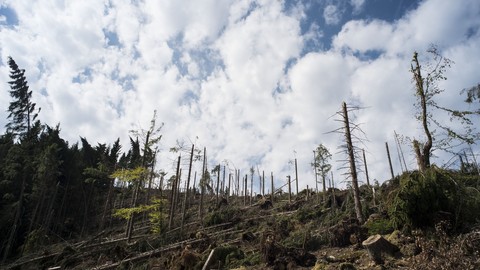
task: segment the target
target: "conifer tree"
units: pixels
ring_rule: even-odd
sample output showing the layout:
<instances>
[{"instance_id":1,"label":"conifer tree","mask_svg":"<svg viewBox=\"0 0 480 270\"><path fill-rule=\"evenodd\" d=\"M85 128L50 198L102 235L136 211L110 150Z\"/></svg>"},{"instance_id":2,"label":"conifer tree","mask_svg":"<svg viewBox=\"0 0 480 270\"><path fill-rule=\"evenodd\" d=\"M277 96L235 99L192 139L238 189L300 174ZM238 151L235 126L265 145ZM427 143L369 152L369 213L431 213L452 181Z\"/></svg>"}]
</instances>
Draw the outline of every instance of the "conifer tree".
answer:
<instances>
[{"instance_id":1,"label":"conifer tree","mask_svg":"<svg viewBox=\"0 0 480 270\"><path fill-rule=\"evenodd\" d=\"M11 89L10 94L13 99L10 103L8 110L9 112L8 118L11 118L11 122L7 123L6 127L8 132L21 136L29 133L33 123L37 117L40 109L35 113L35 108L36 104L32 102L32 93L29 89L28 83L25 76L25 70L19 68L15 61L10 56L8 59L8 64L11 70L9 75L12 81L8 82Z\"/></svg>"}]
</instances>

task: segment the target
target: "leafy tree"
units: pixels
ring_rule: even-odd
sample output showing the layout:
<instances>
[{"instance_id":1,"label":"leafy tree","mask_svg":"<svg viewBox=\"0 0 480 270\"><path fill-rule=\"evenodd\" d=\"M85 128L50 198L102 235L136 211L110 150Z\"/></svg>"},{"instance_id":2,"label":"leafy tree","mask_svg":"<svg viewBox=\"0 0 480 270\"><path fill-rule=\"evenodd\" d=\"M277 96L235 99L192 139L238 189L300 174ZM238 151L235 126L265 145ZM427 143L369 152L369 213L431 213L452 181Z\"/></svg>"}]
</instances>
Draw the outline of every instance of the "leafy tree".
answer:
<instances>
[{"instance_id":1,"label":"leafy tree","mask_svg":"<svg viewBox=\"0 0 480 270\"><path fill-rule=\"evenodd\" d=\"M314 169L315 169L315 173L322 178L322 180L324 196L325 198L326 190L326 177L330 171L332 167L330 163L328 162L331 160L332 156L328 149L323 144L319 144L315 151L314 152L315 155L314 160L311 164Z\"/></svg>"},{"instance_id":2,"label":"leafy tree","mask_svg":"<svg viewBox=\"0 0 480 270\"><path fill-rule=\"evenodd\" d=\"M16 135L24 135L29 133L33 122L34 122L38 115L39 109L36 113L35 108L36 104L32 102L32 91L29 91L29 87L25 75L25 70L19 68L15 61L10 56L8 59L8 64L11 70L9 75L12 81L8 82L11 89L10 94L13 99L10 103L8 110L9 112L8 118L11 118L11 122L6 124L7 132L10 132Z\"/></svg>"}]
</instances>

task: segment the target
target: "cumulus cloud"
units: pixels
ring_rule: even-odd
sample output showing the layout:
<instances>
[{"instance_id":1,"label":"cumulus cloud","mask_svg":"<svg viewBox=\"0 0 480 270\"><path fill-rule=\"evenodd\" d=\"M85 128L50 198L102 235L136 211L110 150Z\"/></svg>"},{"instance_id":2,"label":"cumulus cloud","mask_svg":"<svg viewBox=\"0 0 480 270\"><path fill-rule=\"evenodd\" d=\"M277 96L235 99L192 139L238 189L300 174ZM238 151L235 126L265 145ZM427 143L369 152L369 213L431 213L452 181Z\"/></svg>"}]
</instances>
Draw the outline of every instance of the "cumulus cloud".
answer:
<instances>
[{"instance_id":1,"label":"cumulus cloud","mask_svg":"<svg viewBox=\"0 0 480 270\"><path fill-rule=\"evenodd\" d=\"M389 178L389 170L385 160L385 142L389 142L394 153L393 131L407 137L420 137L421 133L413 115L413 87L408 69L413 51L424 52L432 42L438 44L442 52L457 63L447 73L449 79L441 85L445 90L441 103L462 106L458 90L477 84L480 62L474 57L480 50L480 8L475 0L465 0L460 4L453 1L427 0L398 20L391 23L373 18L351 20L340 26L341 30L333 35L332 43L322 43L327 32L319 21L312 21L307 14L319 5L297 4L289 10L282 1L269 0L259 1L242 0L234 1L111 1L106 4L94 0L78 2L32 2L12 1L7 4L18 16L18 26L12 27L0 26L0 79L6 86L9 71L4 59L10 54L25 71L36 102L42 109L40 120L50 125L61 124L62 136L73 143L81 136L92 142L113 142L118 136L127 149L129 130L148 127L153 111L157 111L158 121L165 122L159 166L169 172L174 157L167 150L181 140L207 148L209 168L228 159L230 165L246 173L251 166L257 166L268 174L273 171L277 182L284 182L286 175L293 175L292 159L298 159L300 187L315 186L310 162L316 145L323 142L334 154L343 141L341 136L327 133L340 127L333 116L344 101L366 107L353 118L361 125L369 140L364 143L372 179L384 180ZM339 24L347 15L342 13L345 7L328 2L323 11L323 18L328 27ZM10 98L7 91L0 91L0 107L7 108ZM415 162L408 145L404 144L408 164L413 170ZM365 1L350 0L355 13L365 8ZM338 182L346 180L337 169L340 165L334 162L335 178ZM6 125L6 112L0 110L0 126ZM394 158L394 169L399 173L399 163ZM335 153L334 160L345 158Z\"/></svg>"}]
</instances>

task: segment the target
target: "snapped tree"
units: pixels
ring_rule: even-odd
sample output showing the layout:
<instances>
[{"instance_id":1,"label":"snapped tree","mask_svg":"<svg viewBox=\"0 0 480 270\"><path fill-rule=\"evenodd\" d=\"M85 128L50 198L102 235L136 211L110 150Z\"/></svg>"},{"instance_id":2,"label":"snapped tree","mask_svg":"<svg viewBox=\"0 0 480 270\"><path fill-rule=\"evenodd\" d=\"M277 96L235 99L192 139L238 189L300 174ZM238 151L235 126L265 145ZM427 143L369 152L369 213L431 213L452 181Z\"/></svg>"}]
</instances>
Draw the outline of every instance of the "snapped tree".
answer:
<instances>
[{"instance_id":1,"label":"snapped tree","mask_svg":"<svg viewBox=\"0 0 480 270\"><path fill-rule=\"evenodd\" d=\"M442 93L444 90L440 88L439 83L447 79L445 75L447 69L454 63L449 59L442 56L436 47L432 46L428 51L432 56L432 62L427 62L425 69L420 65L417 52L414 52L410 70L413 75L413 80L415 84L415 90L416 101L415 106L418 111L416 116L417 120L421 123L425 139L421 141L413 139L413 146L417 161L419 171L424 172L431 164L431 157L432 153L435 148L447 151L451 151L452 147L458 146L453 144L453 142L472 144L480 137L475 131L473 123L469 117L476 113L468 110L460 110L443 107L436 102L435 97ZM453 127L443 124L433 116L440 112L446 113L450 116L450 120L458 122L462 125L461 131L457 131ZM472 88L473 90L467 90L467 101L475 98L476 88ZM435 129L431 127L432 123L437 128L445 134L437 136L434 133Z\"/></svg>"}]
</instances>

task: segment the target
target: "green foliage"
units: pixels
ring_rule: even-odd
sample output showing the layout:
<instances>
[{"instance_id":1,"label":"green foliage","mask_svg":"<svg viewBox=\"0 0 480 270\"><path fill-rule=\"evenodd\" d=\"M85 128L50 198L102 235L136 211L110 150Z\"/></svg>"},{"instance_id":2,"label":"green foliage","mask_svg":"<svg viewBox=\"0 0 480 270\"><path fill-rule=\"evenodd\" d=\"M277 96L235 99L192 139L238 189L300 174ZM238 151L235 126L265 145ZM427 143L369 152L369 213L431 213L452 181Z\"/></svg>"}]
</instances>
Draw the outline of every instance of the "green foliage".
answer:
<instances>
[{"instance_id":1,"label":"green foliage","mask_svg":"<svg viewBox=\"0 0 480 270\"><path fill-rule=\"evenodd\" d=\"M299 209L298 208L297 214L296 212L295 216L300 222L304 223L311 220L321 217L322 213L323 213L321 208L319 207L303 207Z\"/></svg>"},{"instance_id":2,"label":"green foliage","mask_svg":"<svg viewBox=\"0 0 480 270\"><path fill-rule=\"evenodd\" d=\"M148 213L150 223L152 224L152 233L158 233L162 232L166 215L163 211L166 208L164 207L166 203L165 200L154 198L152 200L152 204L148 205L142 205L135 207L127 208L123 208L114 210L113 216L119 218L127 220L131 218L135 214Z\"/></svg>"},{"instance_id":3,"label":"green foliage","mask_svg":"<svg viewBox=\"0 0 480 270\"><path fill-rule=\"evenodd\" d=\"M446 212L452 214L452 220L454 228L458 228L479 222L480 200L480 192L474 187L468 185L468 183L462 174L444 171L434 167L429 169L423 174L418 172L408 173L401 176L399 188L392 203L389 207L389 212L393 227L399 229L430 227L434 225L436 217L439 212Z\"/></svg>"},{"instance_id":4,"label":"green foliage","mask_svg":"<svg viewBox=\"0 0 480 270\"><path fill-rule=\"evenodd\" d=\"M332 156L328 149L323 144L319 144L319 145L314 152L315 154L315 158L314 162L311 163L311 165L316 171L317 175L321 176L323 179L326 177L332 166L329 163L330 159L331 161Z\"/></svg>"},{"instance_id":5,"label":"green foliage","mask_svg":"<svg viewBox=\"0 0 480 270\"><path fill-rule=\"evenodd\" d=\"M112 174L109 177L116 178L121 181L130 183L138 180L148 174L148 169L144 167L140 166L137 167L133 169L121 169L117 170Z\"/></svg>"},{"instance_id":6,"label":"green foliage","mask_svg":"<svg viewBox=\"0 0 480 270\"><path fill-rule=\"evenodd\" d=\"M238 217L238 209L232 207L228 207L220 210L211 212L207 214L205 218L205 222L206 226L211 226L220 224L232 221L237 215Z\"/></svg>"},{"instance_id":7,"label":"green foliage","mask_svg":"<svg viewBox=\"0 0 480 270\"><path fill-rule=\"evenodd\" d=\"M16 135L25 135L29 132L32 125L39 113L34 111L36 104L32 102L32 91L29 91L29 87L25 75L25 70L19 68L15 61L10 56L8 59L8 64L10 68L10 78L13 80L9 82L10 86L10 94L13 99L8 108L9 113L8 118L11 118L11 122L7 123L7 132L11 132Z\"/></svg>"},{"instance_id":8,"label":"green foliage","mask_svg":"<svg viewBox=\"0 0 480 270\"><path fill-rule=\"evenodd\" d=\"M364 226L368 229L368 234L371 235L380 234L384 235L392 232L394 229L390 220L381 218L379 219L368 220Z\"/></svg>"},{"instance_id":9,"label":"green foliage","mask_svg":"<svg viewBox=\"0 0 480 270\"><path fill-rule=\"evenodd\" d=\"M157 234L162 232L164 228L165 223L164 222L166 215L164 212L165 207L164 207L166 203L165 200L154 198L152 201L151 210L148 214L150 222L152 225L152 232Z\"/></svg>"}]
</instances>

